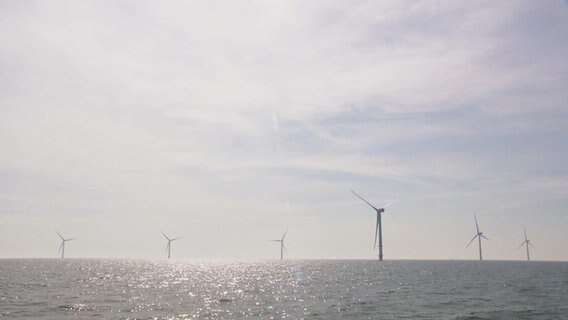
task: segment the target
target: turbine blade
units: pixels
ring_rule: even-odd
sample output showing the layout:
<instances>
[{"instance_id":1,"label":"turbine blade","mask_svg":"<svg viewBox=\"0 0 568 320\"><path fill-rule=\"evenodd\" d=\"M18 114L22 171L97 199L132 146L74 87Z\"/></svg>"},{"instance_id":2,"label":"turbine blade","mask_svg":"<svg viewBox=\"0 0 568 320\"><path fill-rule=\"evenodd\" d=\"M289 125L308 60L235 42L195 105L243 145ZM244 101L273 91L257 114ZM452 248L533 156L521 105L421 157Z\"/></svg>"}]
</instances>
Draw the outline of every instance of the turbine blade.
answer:
<instances>
[{"instance_id":1,"label":"turbine blade","mask_svg":"<svg viewBox=\"0 0 568 320\"><path fill-rule=\"evenodd\" d=\"M289 230L287 230L282 237L281 240L284 241L284 239L288 231Z\"/></svg>"},{"instance_id":2,"label":"turbine blade","mask_svg":"<svg viewBox=\"0 0 568 320\"><path fill-rule=\"evenodd\" d=\"M481 234L479 235L487 240L491 240L485 236Z\"/></svg>"},{"instance_id":3,"label":"turbine blade","mask_svg":"<svg viewBox=\"0 0 568 320\"><path fill-rule=\"evenodd\" d=\"M383 206L382 208L385 209L389 207L394 203L392 201L388 203Z\"/></svg>"},{"instance_id":4,"label":"turbine blade","mask_svg":"<svg viewBox=\"0 0 568 320\"><path fill-rule=\"evenodd\" d=\"M168 241L172 240L166 236L161 230L160 232Z\"/></svg>"},{"instance_id":5,"label":"turbine blade","mask_svg":"<svg viewBox=\"0 0 568 320\"><path fill-rule=\"evenodd\" d=\"M476 234L470 241L466 246L467 247L469 247L474 240L480 235L478 234Z\"/></svg>"},{"instance_id":6,"label":"turbine blade","mask_svg":"<svg viewBox=\"0 0 568 320\"><path fill-rule=\"evenodd\" d=\"M176 237L178 238L174 238L169 241L173 241L178 240L184 238L182 237Z\"/></svg>"},{"instance_id":7,"label":"turbine blade","mask_svg":"<svg viewBox=\"0 0 568 320\"><path fill-rule=\"evenodd\" d=\"M266 241L277 242L282 242L282 240L268 240Z\"/></svg>"},{"instance_id":8,"label":"turbine blade","mask_svg":"<svg viewBox=\"0 0 568 320\"><path fill-rule=\"evenodd\" d=\"M478 224L475 213L474 216L476 227L477 232L479 235L479 229Z\"/></svg>"},{"instance_id":9,"label":"turbine blade","mask_svg":"<svg viewBox=\"0 0 568 320\"><path fill-rule=\"evenodd\" d=\"M375 250L377 243L378 232L379 226L379 213L377 213L376 225L375 238L373 247Z\"/></svg>"},{"instance_id":10,"label":"turbine blade","mask_svg":"<svg viewBox=\"0 0 568 320\"><path fill-rule=\"evenodd\" d=\"M530 239L527 243L529 246L534 247L530 241Z\"/></svg>"},{"instance_id":11,"label":"turbine blade","mask_svg":"<svg viewBox=\"0 0 568 320\"><path fill-rule=\"evenodd\" d=\"M61 234L56 230L55 231L62 240L65 240Z\"/></svg>"},{"instance_id":12,"label":"turbine blade","mask_svg":"<svg viewBox=\"0 0 568 320\"><path fill-rule=\"evenodd\" d=\"M526 242L524 242L520 244L517 248L517 250L521 248Z\"/></svg>"},{"instance_id":13,"label":"turbine blade","mask_svg":"<svg viewBox=\"0 0 568 320\"><path fill-rule=\"evenodd\" d=\"M70 241L80 239L78 238L72 238L68 239L65 239L65 241Z\"/></svg>"},{"instance_id":14,"label":"turbine blade","mask_svg":"<svg viewBox=\"0 0 568 320\"><path fill-rule=\"evenodd\" d=\"M284 252L287 252L286 248L282 242L282 247Z\"/></svg>"},{"instance_id":15,"label":"turbine blade","mask_svg":"<svg viewBox=\"0 0 568 320\"><path fill-rule=\"evenodd\" d=\"M60 253L64 245L64 242L62 242L58 250L58 255Z\"/></svg>"},{"instance_id":16,"label":"turbine blade","mask_svg":"<svg viewBox=\"0 0 568 320\"><path fill-rule=\"evenodd\" d=\"M370 203L366 200L360 196L354 191L351 189L349 190L356 196L366 203L370 206L377 211L379 210Z\"/></svg>"}]
</instances>

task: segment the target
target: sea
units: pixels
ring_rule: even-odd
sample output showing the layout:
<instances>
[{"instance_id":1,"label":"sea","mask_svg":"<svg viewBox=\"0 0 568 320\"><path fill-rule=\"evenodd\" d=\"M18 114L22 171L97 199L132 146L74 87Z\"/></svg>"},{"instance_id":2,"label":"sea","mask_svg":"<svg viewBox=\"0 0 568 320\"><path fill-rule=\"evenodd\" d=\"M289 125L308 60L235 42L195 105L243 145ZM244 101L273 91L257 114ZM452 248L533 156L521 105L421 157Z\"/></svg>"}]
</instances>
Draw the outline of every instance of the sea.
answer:
<instances>
[{"instance_id":1,"label":"sea","mask_svg":"<svg viewBox=\"0 0 568 320\"><path fill-rule=\"evenodd\" d=\"M0 259L0 319L7 319L568 319L568 262L504 261L402 261L350 260L299 260L240 262L121 260L106 259Z\"/></svg>"}]
</instances>

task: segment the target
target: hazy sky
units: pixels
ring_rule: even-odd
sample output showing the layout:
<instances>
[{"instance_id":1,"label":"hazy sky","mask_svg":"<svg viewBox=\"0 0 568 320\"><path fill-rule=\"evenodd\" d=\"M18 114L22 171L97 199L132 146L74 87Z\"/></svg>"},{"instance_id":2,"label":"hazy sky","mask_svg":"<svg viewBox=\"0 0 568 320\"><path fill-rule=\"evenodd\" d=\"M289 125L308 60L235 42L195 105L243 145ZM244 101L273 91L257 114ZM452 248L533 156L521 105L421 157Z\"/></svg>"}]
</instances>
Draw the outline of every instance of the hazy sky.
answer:
<instances>
[{"instance_id":1,"label":"hazy sky","mask_svg":"<svg viewBox=\"0 0 568 320\"><path fill-rule=\"evenodd\" d=\"M475 234L473 215L476 211L482 231L491 239L483 244L486 259L524 259L524 250L515 250L523 240L523 224L534 245L533 259L568 260L568 2L564 1L390 1L165 1L0 1L0 257L56 257L59 239L54 229L69 237L80 237L65 248L67 257L165 258L166 242L159 232L185 238L172 244L172 257L187 259L278 259L279 243L269 242L289 230L286 243L288 258L377 258L372 248L375 219L373 211L349 192L350 187L378 206L395 201L383 216L385 259L477 259L477 246L464 247Z\"/></svg>"}]
</instances>

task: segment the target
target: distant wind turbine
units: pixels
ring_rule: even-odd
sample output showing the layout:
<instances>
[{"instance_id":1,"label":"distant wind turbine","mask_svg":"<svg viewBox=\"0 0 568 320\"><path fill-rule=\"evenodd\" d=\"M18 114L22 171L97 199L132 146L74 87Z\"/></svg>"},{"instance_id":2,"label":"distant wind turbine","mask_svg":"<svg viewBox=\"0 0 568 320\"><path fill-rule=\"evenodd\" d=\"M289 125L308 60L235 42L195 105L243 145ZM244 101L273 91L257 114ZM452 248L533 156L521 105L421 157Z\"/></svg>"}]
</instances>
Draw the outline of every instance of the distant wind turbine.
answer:
<instances>
[{"instance_id":1,"label":"distant wind turbine","mask_svg":"<svg viewBox=\"0 0 568 320\"><path fill-rule=\"evenodd\" d=\"M280 259L283 260L283 252L285 251L284 240L286 235L288 231L286 231L282 237L281 239L277 240L268 240L271 241L276 242L280 242L280 250L281 252Z\"/></svg>"},{"instance_id":2,"label":"distant wind turbine","mask_svg":"<svg viewBox=\"0 0 568 320\"><path fill-rule=\"evenodd\" d=\"M58 251L58 253L61 252L61 256L62 260L64 258L65 248L65 243L68 241L70 241L78 239L79 238L72 238L66 239L56 230L54 231L58 234L62 241Z\"/></svg>"},{"instance_id":3,"label":"distant wind turbine","mask_svg":"<svg viewBox=\"0 0 568 320\"><path fill-rule=\"evenodd\" d=\"M529 248L529 246L533 246L529 239L528 241L526 232L526 228L524 228L524 239L525 239L517 249L517 250L523 246L524 245L526 245L527 261L530 261Z\"/></svg>"},{"instance_id":4,"label":"distant wind turbine","mask_svg":"<svg viewBox=\"0 0 568 320\"><path fill-rule=\"evenodd\" d=\"M388 207L393 203L391 202L389 203L380 208L377 208L360 196L354 191L351 188L350 190L352 193L370 206L375 210L377 215L376 226L375 239L373 245L374 249L377 245L377 239L378 237L379 257L379 261L383 261L383 253L382 234L382 230L381 213L383 213L387 207Z\"/></svg>"},{"instance_id":5,"label":"distant wind turbine","mask_svg":"<svg viewBox=\"0 0 568 320\"><path fill-rule=\"evenodd\" d=\"M487 240L490 240L482 234L484 233L482 232L481 231L480 233L478 224L475 213L474 215L475 222L476 226L476 229L477 233L467 245L466 247L469 247L471 243L476 239L474 238L478 238L479 244L479 260L482 261L482 253L481 238L483 238Z\"/></svg>"},{"instance_id":6,"label":"distant wind turbine","mask_svg":"<svg viewBox=\"0 0 568 320\"><path fill-rule=\"evenodd\" d=\"M160 230L160 232L167 240L168 241L166 249L168 255L168 259L170 259L171 246L171 242L175 241L182 238L182 237L173 238L171 239L162 232Z\"/></svg>"}]
</instances>

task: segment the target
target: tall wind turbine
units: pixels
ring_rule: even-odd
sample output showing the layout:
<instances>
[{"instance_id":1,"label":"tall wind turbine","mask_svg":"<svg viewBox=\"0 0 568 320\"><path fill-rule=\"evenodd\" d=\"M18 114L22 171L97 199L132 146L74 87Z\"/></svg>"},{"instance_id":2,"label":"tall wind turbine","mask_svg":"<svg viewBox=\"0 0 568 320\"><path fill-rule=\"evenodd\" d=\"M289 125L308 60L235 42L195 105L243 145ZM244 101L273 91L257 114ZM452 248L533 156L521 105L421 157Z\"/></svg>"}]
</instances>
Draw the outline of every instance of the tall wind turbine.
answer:
<instances>
[{"instance_id":1,"label":"tall wind turbine","mask_svg":"<svg viewBox=\"0 0 568 320\"><path fill-rule=\"evenodd\" d=\"M182 238L182 237L173 238L171 239L162 232L160 231L161 234L167 239L168 243L166 249L168 255L168 259L170 259L171 243L172 242Z\"/></svg>"},{"instance_id":2,"label":"tall wind turbine","mask_svg":"<svg viewBox=\"0 0 568 320\"><path fill-rule=\"evenodd\" d=\"M277 240L268 240L271 241L276 242L280 242L280 250L281 252L280 259L283 260L283 252L285 251L284 240L286 235L288 231L286 231L282 237L281 239Z\"/></svg>"},{"instance_id":3,"label":"tall wind turbine","mask_svg":"<svg viewBox=\"0 0 568 320\"><path fill-rule=\"evenodd\" d=\"M529 246L533 246L529 239L528 241L526 232L526 228L524 228L524 239L525 239L517 249L517 250L523 246L524 245L526 245L527 261L530 261L529 248Z\"/></svg>"},{"instance_id":4,"label":"tall wind turbine","mask_svg":"<svg viewBox=\"0 0 568 320\"><path fill-rule=\"evenodd\" d=\"M482 232L481 231L480 233L478 224L475 213L474 215L475 222L476 226L476 229L477 233L467 245L466 247L470 247L468 246L476 239L474 238L478 238L479 244L479 260L482 261L482 253L481 238L483 238L487 240L490 240L482 234L484 233Z\"/></svg>"},{"instance_id":5,"label":"tall wind turbine","mask_svg":"<svg viewBox=\"0 0 568 320\"><path fill-rule=\"evenodd\" d=\"M352 193L370 206L375 210L377 215L376 226L375 239L373 245L374 249L377 245L377 239L378 237L379 257L379 261L383 261L383 253L382 234L382 230L381 213L383 213L387 207L388 207L393 203L391 202L389 203L380 208L377 208L360 196L354 191L351 188L350 190Z\"/></svg>"},{"instance_id":6,"label":"tall wind turbine","mask_svg":"<svg viewBox=\"0 0 568 320\"><path fill-rule=\"evenodd\" d=\"M66 239L56 230L54 231L58 234L62 241L58 251L58 253L61 252L61 256L62 260L64 258L65 248L65 243L68 241L70 241L78 239L79 238L72 238Z\"/></svg>"}]
</instances>

